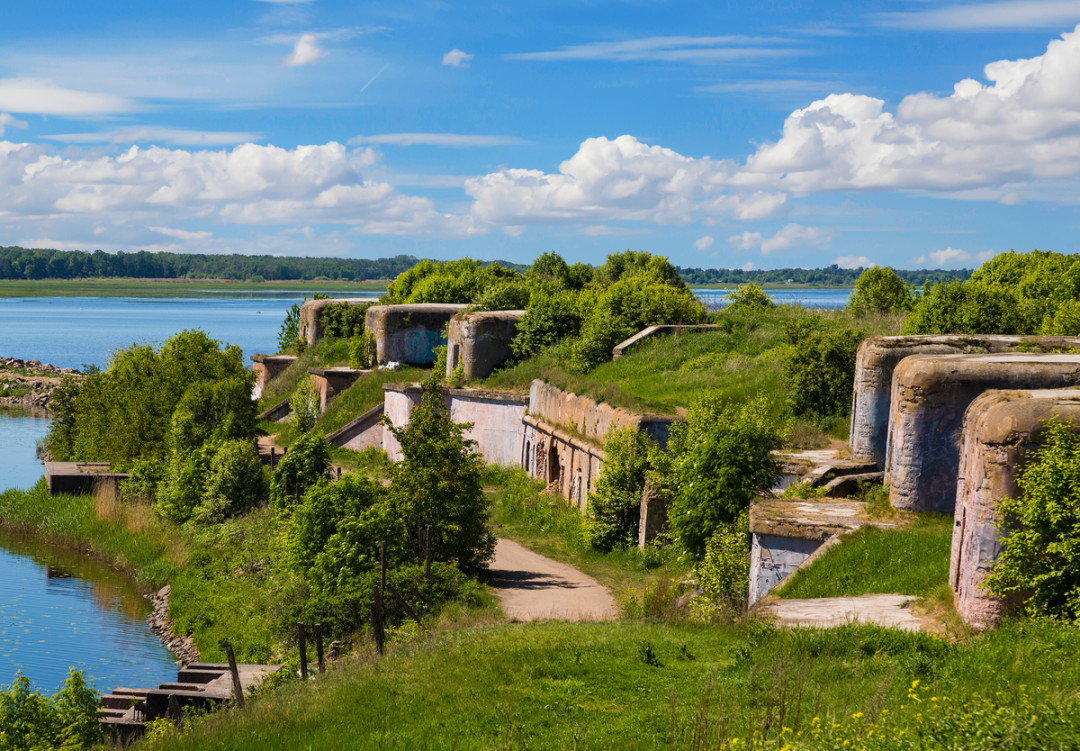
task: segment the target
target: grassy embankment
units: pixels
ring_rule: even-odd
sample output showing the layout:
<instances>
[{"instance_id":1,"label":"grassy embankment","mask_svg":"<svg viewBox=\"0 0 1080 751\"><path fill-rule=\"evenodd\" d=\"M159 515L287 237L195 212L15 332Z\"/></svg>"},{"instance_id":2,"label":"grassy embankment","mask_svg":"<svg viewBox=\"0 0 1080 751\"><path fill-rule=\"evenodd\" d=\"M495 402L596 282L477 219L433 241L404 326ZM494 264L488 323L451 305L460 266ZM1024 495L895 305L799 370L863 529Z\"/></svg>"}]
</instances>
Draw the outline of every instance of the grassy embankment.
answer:
<instances>
[{"instance_id":1,"label":"grassy embankment","mask_svg":"<svg viewBox=\"0 0 1080 751\"><path fill-rule=\"evenodd\" d=\"M0 298L11 297L199 297L220 294L224 292L254 293L277 291L287 291L310 295L316 292L339 293L334 296L347 296L347 293L384 294L387 286L381 282L346 282L302 280L270 281L259 283L209 279L205 280L180 279L176 280L108 278L104 279L42 280L0 280Z\"/></svg>"}]
</instances>

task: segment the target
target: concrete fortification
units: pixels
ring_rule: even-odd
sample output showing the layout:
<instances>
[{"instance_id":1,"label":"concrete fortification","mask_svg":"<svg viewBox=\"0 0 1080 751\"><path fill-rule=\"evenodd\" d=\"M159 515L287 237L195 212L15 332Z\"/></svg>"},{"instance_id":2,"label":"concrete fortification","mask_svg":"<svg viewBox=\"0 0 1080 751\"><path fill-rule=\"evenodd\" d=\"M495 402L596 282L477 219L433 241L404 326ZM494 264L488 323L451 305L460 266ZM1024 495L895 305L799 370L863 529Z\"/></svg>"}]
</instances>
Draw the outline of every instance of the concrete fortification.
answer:
<instances>
[{"instance_id":1,"label":"concrete fortification","mask_svg":"<svg viewBox=\"0 0 1080 751\"><path fill-rule=\"evenodd\" d=\"M525 311L520 310L492 311L457 314L450 320L446 376L450 378L459 367L465 380L483 378L512 357L511 344L517 332L517 326Z\"/></svg>"},{"instance_id":2,"label":"concrete fortification","mask_svg":"<svg viewBox=\"0 0 1080 751\"><path fill-rule=\"evenodd\" d=\"M373 335L376 343L378 363L400 362L415 365L430 365L436 361L436 347L447 343L443 333L453 316L467 306L457 304L411 304L407 305L378 305L368 308L365 319L365 331Z\"/></svg>"}]
</instances>

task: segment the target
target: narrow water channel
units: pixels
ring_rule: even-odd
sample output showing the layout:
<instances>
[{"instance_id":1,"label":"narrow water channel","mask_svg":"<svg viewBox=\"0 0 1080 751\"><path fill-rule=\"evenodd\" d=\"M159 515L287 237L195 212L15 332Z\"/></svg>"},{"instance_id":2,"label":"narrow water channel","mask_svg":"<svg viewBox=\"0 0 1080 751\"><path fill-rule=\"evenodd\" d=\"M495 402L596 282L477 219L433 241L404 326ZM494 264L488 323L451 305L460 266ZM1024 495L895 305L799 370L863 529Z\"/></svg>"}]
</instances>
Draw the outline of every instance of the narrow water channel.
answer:
<instances>
[{"instance_id":1,"label":"narrow water channel","mask_svg":"<svg viewBox=\"0 0 1080 751\"><path fill-rule=\"evenodd\" d=\"M52 692L63 682L70 665L82 669L100 692L118 687L150 687L175 678L176 665L171 655L148 628L149 602L136 591L130 580L101 563L83 555L18 536L0 526L0 684L10 684L20 669L41 691ZM47 433L48 417L7 410L0 412L0 492L12 488L30 488L42 477L43 468L36 456L36 443Z\"/></svg>"}]
</instances>

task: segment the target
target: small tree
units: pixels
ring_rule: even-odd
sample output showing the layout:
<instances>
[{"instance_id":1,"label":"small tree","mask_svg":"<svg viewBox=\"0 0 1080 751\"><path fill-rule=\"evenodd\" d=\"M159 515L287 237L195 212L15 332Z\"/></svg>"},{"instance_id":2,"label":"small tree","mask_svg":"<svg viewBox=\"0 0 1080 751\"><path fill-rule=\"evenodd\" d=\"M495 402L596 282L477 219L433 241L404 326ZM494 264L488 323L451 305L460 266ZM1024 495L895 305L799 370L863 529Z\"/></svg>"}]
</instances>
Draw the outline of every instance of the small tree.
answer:
<instances>
[{"instance_id":1,"label":"small tree","mask_svg":"<svg viewBox=\"0 0 1080 751\"><path fill-rule=\"evenodd\" d=\"M631 546L637 543L641 501L649 459L651 441L642 431L628 427L611 429L605 438L604 445L605 458L595 491L589 495L587 508L590 515L585 524L586 540L594 548L608 552L616 547Z\"/></svg>"},{"instance_id":2,"label":"small tree","mask_svg":"<svg viewBox=\"0 0 1080 751\"><path fill-rule=\"evenodd\" d=\"M304 378L295 390L289 401L292 422L297 431L301 433L308 433L315 425L319 417L319 401L310 380Z\"/></svg>"},{"instance_id":3,"label":"small tree","mask_svg":"<svg viewBox=\"0 0 1080 751\"><path fill-rule=\"evenodd\" d=\"M1075 621L1080 615L1080 438L1073 427L1059 422L1052 422L1046 430L1043 445L1031 463L1021 470L1018 482L1021 492L1018 498L1003 498L999 503L999 514L1010 532L1003 538L1001 554L986 582L989 592L1001 597L1027 595L1026 610L1032 615L1064 617Z\"/></svg>"},{"instance_id":4,"label":"small tree","mask_svg":"<svg viewBox=\"0 0 1080 751\"><path fill-rule=\"evenodd\" d=\"M463 436L472 425L452 422L445 405L445 394L438 381L436 374L425 382L421 403L412 410L408 426L396 427L384 417L385 423L401 446L402 461L390 467L392 500L405 522L411 540L416 540L420 530L431 524L433 529L432 546L433 556L442 561L456 561L464 572L475 573L485 568L494 552L495 539L487 524L488 503L481 484L482 459L475 449L475 442Z\"/></svg>"},{"instance_id":5,"label":"small tree","mask_svg":"<svg viewBox=\"0 0 1080 751\"><path fill-rule=\"evenodd\" d=\"M871 313L910 310L914 304L908 284L890 267L873 267L864 271L856 281L848 306L853 315L860 316Z\"/></svg>"},{"instance_id":6,"label":"small tree","mask_svg":"<svg viewBox=\"0 0 1080 751\"><path fill-rule=\"evenodd\" d=\"M829 418L843 415L849 412L858 348L865 335L862 330L844 329L839 331L825 332L809 329L801 332L796 343L796 347L786 366L786 374L789 386L789 399L793 414Z\"/></svg>"},{"instance_id":7,"label":"small tree","mask_svg":"<svg viewBox=\"0 0 1080 751\"><path fill-rule=\"evenodd\" d=\"M330 462L330 450L325 440L320 436L308 433L300 436L282 457L272 475L270 486L270 499L279 508L288 508L322 477L326 475Z\"/></svg>"},{"instance_id":8,"label":"small tree","mask_svg":"<svg viewBox=\"0 0 1080 751\"><path fill-rule=\"evenodd\" d=\"M758 285L751 282L740 286L734 291L724 297L728 301L727 310L761 310L775 307L775 303Z\"/></svg>"}]
</instances>

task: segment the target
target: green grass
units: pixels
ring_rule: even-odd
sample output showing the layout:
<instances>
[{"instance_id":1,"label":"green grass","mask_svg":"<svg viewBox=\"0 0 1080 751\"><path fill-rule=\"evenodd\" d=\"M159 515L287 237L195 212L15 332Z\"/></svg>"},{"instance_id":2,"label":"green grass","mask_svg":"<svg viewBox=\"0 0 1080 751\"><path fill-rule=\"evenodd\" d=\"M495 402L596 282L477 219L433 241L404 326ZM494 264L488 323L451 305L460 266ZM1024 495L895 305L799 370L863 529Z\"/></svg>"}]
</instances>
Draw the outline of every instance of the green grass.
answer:
<instances>
[{"instance_id":1,"label":"green grass","mask_svg":"<svg viewBox=\"0 0 1080 751\"><path fill-rule=\"evenodd\" d=\"M912 523L893 529L865 527L844 537L839 544L827 551L809 567L795 571L776 592L779 597L796 599L894 593L922 597L934 595L943 585L947 586L953 522L952 516L921 514Z\"/></svg>"},{"instance_id":2,"label":"green grass","mask_svg":"<svg viewBox=\"0 0 1080 751\"><path fill-rule=\"evenodd\" d=\"M633 411L677 415L679 407L687 407L700 392L714 389L735 403L763 394L782 395L785 391L784 366L793 349L784 327L796 321L815 319L826 329L853 325L863 327L871 333L895 333L899 328L899 318L886 316L856 320L844 311L812 311L796 306L784 306L766 311L722 313L716 318L722 327L712 331L689 332L647 340L622 358L604 363L582 377L566 368L567 358L560 347L551 348L530 359L495 372L477 385L525 392L533 379L540 378L566 390ZM773 400L777 415L784 410L782 397Z\"/></svg>"},{"instance_id":3,"label":"green grass","mask_svg":"<svg viewBox=\"0 0 1080 751\"><path fill-rule=\"evenodd\" d=\"M218 295L222 292L265 292L271 290L287 290L302 294L312 294L316 292L341 293L370 292L385 294L385 284L362 282L300 281L269 281L262 283L216 280L150 280L118 278L112 279L39 280L0 280L0 298L13 297L206 297Z\"/></svg>"},{"instance_id":4,"label":"green grass","mask_svg":"<svg viewBox=\"0 0 1080 751\"><path fill-rule=\"evenodd\" d=\"M528 477L523 470L488 468L488 489L491 496L491 524L498 536L512 539L541 554L575 567L586 573L611 590L616 599L625 604L640 599L645 588L662 580L679 580L689 572L689 563L678 560L673 545L663 549L650 547L644 552L636 548L618 549L607 554L590 548L584 538L583 515L561 498L542 494L543 484Z\"/></svg>"},{"instance_id":5,"label":"green grass","mask_svg":"<svg viewBox=\"0 0 1080 751\"><path fill-rule=\"evenodd\" d=\"M138 746L164 749L284 749L307 748L394 749L733 748L730 738L756 739L777 748L837 748L857 740L859 748L1074 748L1080 733L1077 692L1080 687L1080 630L1068 625L1048 623L1013 624L957 645L931 637L865 626L848 626L831 630L775 630L756 624L722 627L621 622L572 624L548 623L445 630L432 637L394 645L381 660L366 650L355 660L307 685L295 683L249 703L248 708L188 723L188 732Z\"/></svg>"}]
</instances>

